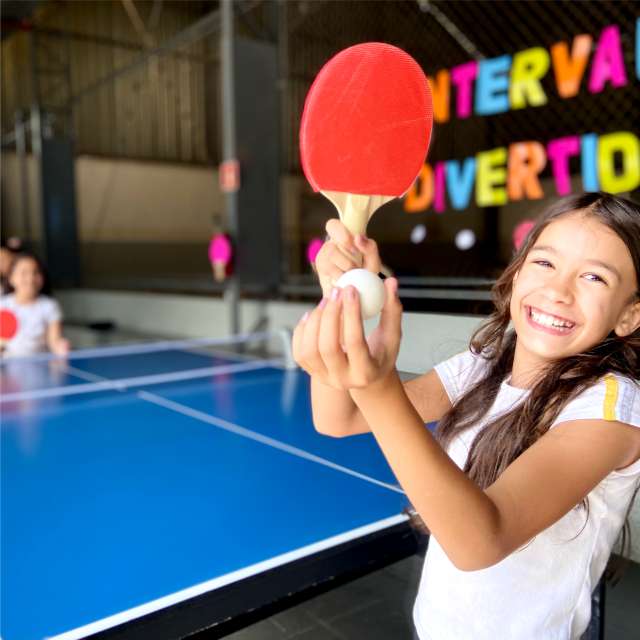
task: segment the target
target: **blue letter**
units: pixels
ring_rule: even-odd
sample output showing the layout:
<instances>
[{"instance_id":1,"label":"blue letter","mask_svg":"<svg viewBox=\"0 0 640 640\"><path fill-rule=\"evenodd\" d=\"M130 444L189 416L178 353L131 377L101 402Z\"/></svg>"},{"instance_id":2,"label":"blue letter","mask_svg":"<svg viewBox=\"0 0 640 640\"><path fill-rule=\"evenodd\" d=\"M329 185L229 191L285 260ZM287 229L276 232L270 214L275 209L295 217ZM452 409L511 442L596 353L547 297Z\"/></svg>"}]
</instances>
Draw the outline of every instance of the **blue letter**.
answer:
<instances>
[{"instance_id":1,"label":"blue letter","mask_svg":"<svg viewBox=\"0 0 640 640\"><path fill-rule=\"evenodd\" d=\"M581 166L583 185L584 191L591 192L598 191L599 187L597 171L597 134L586 134L581 137Z\"/></svg>"},{"instance_id":2,"label":"blue letter","mask_svg":"<svg viewBox=\"0 0 640 640\"><path fill-rule=\"evenodd\" d=\"M475 108L476 113L480 115L490 115L509 111L509 73L511 66L511 56L505 55L496 58L481 60L479 64L478 77L476 83Z\"/></svg>"},{"instance_id":3,"label":"blue letter","mask_svg":"<svg viewBox=\"0 0 640 640\"><path fill-rule=\"evenodd\" d=\"M447 190L450 201L454 209L459 210L465 209L468 205L470 200L475 179L475 174L476 164L475 157L469 157L460 162L453 160L446 162L446 176Z\"/></svg>"}]
</instances>

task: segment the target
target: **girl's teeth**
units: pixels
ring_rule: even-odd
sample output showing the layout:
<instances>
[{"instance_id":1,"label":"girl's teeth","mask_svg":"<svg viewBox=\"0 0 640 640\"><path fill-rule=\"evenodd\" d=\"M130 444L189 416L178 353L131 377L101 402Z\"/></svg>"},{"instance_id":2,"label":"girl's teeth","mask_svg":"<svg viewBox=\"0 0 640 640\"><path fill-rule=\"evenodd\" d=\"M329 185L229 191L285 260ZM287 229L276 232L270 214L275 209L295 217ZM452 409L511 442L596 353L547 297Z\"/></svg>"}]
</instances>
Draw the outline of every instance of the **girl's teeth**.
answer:
<instances>
[{"instance_id":1,"label":"girl's teeth","mask_svg":"<svg viewBox=\"0 0 640 640\"><path fill-rule=\"evenodd\" d=\"M530 314L534 321L538 323L546 326L550 326L558 328L573 328L574 324L558 320L546 315L537 313L531 309Z\"/></svg>"}]
</instances>

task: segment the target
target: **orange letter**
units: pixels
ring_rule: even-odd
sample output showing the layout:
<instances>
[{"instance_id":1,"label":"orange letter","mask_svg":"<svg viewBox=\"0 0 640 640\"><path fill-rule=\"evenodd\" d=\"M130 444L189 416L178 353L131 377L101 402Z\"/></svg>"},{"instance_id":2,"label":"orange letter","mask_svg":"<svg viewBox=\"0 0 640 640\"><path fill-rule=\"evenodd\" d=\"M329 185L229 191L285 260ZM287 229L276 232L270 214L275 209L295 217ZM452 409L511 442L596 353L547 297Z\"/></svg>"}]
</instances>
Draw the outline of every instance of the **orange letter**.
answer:
<instances>
[{"instance_id":1,"label":"orange letter","mask_svg":"<svg viewBox=\"0 0 640 640\"><path fill-rule=\"evenodd\" d=\"M543 197L543 191L537 176L546 165L546 154L544 148L539 142L532 142L513 143L509 148L507 191L510 200L522 200L526 195L526 199L539 199Z\"/></svg>"},{"instance_id":2,"label":"orange letter","mask_svg":"<svg viewBox=\"0 0 640 640\"><path fill-rule=\"evenodd\" d=\"M554 44L551 48L552 63L555 75L558 94L565 99L577 95L585 71L593 40L592 35L582 34L574 38L570 56L568 52L568 43L562 42Z\"/></svg>"},{"instance_id":3,"label":"orange letter","mask_svg":"<svg viewBox=\"0 0 640 640\"><path fill-rule=\"evenodd\" d=\"M448 69L442 69L436 75L435 81L432 77L428 78L433 100L434 120L439 123L443 123L448 121L450 116L450 78Z\"/></svg>"},{"instance_id":4,"label":"orange letter","mask_svg":"<svg viewBox=\"0 0 640 640\"><path fill-rule=\"evenodd\" d=\"M424 164L416 180L408 191L404 200L404 210L409 213L414 213L423 211L429 208L433 200L434 190L433 172L430 165Z\"/></svg>"}]
</instances>

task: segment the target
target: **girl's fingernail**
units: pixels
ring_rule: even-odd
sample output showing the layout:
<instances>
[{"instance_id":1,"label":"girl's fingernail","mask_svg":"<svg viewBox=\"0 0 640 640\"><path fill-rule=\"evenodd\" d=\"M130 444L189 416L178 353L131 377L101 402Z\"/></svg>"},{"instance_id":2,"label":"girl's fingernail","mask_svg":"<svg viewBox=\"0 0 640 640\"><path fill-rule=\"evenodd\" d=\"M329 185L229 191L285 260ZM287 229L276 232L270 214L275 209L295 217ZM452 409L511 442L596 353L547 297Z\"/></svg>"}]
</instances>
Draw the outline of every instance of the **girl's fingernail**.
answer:
<instances>
[{"instance_id":1,"label":"girl's fingernail","mask_svg":"<svg viewBox=\"0 0 640 640\"><path fill-rule=\"evenodd\" d=\"M354 287L350 286L347 290L347 297L349 301L354 301L355 299L355 293L356 291Z\"/></svg>"},{"instance_id":2,"label":"girl's fingernail","mask_svg":"<svg viewBox=\"0 0 640 640\"><path fill-rule=\"evenodd\" d=\"M302 323L306 322L310 314L310 312L308 311L306 312L305 312L300 321Z\"/></svg>"},{"instance_id":3,"label":"girl's fingernail","mask_svg":"<svg viewBox=\"0 0 640 640\"><path fill-rule=\"evenodd\" d=\"M331 293L331 299L332 301L336 301L338 298L340 294L340 290L341 291L339 287L334 287L334 288Z\"/></svg>"},{"instance_id":4,"label":"girl's fingernail","mask_svg":"<svg viewBox=\"0 0 640 640\"><path fill-rule=\"evenodd\" d=\"M328 298L324 297L323 297L318 306L321 309L325 307L328 301Z\"/></svg>"}]
</instances>

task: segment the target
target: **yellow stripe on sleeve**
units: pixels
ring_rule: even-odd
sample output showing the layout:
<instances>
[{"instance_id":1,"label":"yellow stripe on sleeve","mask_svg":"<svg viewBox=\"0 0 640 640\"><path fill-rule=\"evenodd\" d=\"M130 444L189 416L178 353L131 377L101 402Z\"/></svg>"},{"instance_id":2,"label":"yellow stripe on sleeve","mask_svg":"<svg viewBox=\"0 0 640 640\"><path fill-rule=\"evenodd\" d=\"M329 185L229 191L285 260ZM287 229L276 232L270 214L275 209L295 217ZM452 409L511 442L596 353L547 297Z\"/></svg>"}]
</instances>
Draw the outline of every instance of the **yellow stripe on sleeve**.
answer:
<instances>
[{"instance_id":1,"label":"yellow stripe on sleeve","mask_svg":"<svg viewBox=\"0 0 640 640\"><path fill-rule=\"evenodd\" d=\"M605 420L616 420L615 409L618 397L618 382L614 375L608 374L605 378L605 393L603 405L603 416Z\"/></svg>"}]
</instances>

